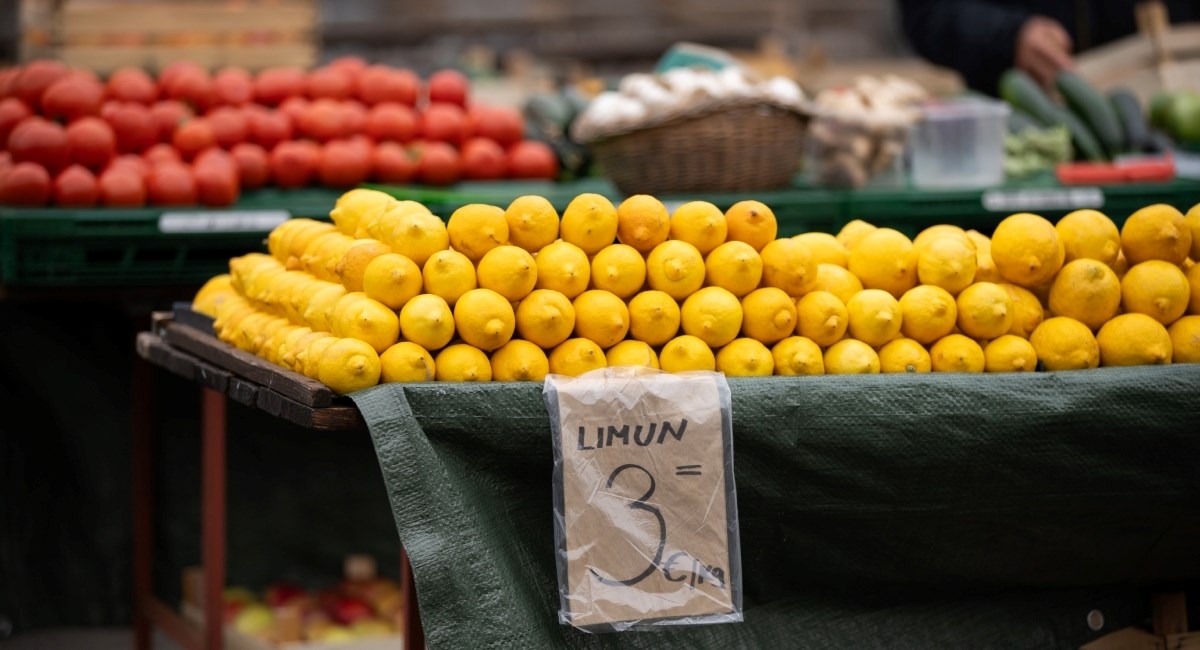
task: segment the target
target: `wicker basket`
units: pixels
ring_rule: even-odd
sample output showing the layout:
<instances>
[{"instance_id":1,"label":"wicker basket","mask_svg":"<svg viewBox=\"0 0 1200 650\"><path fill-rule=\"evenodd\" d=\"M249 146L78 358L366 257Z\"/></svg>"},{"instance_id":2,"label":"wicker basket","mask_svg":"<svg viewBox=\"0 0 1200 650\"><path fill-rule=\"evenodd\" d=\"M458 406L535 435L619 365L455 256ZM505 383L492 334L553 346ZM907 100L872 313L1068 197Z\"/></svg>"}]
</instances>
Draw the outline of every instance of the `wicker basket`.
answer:
<instances>
[{"instance_id":1,"label":"wicker basket","mask_svg":"<svg viewBox=\"0 0 1200 650\"><path fill-rule=\"evenodd\" d=\"M780 188L789 185L801 164L808 115L767 101L717 103L661 122L646 124L636 129L595 138L589 145L602 169L620 191L627 194L664 194L754 191Z\"/></svg>"}]
</instances>

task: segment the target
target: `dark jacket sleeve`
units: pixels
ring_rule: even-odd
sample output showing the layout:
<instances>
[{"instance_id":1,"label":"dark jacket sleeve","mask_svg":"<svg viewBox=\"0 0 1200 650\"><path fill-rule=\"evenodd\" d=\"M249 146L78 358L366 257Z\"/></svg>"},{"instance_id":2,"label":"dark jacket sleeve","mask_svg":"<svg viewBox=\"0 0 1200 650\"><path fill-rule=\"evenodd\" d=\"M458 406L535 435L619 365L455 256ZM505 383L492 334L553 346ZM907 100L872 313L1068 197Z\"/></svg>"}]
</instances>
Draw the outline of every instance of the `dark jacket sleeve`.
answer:
<instances>
[{"instance_id":1,"label":"dark jacket sleeve","mask_svg":"<svg viewBox=\"0 0 1200 650\"><path fill-rule=\"evenodd\" d=\"M911 44L918 53L932 62L959 71L971 88L993 95L998 94L997 83L1001 73L1012 66L1015 58L1015 42L1019 29L1032 12L1020 6L996 0L899 0L903 28Z\"/></svg>"}]
</instances>

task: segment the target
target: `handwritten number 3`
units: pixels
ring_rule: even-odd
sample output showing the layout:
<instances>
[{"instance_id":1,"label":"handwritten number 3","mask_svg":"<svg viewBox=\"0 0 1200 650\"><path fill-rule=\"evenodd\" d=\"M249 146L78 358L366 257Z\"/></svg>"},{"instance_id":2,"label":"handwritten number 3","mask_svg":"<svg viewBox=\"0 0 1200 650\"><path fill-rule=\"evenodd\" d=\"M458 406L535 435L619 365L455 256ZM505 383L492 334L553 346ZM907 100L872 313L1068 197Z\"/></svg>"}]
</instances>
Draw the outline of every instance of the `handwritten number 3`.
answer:
<instances>
[{"instance_id":1,"label":"handwritten number 3","mask_svg":"<svg viewBox=\"0 0 1200 650\"><path fill-rule=\"evenodd\" d=\"M631 578L623 580L616 580L602 576L594 569L589 569L592 573L601 583L614 586L619 585L631 586L637 584L656 571L664 555L666 528L664 518L657 507L645 503L653 495L656 485L653 475L643 467L635 464L625 464L616 468L609 476L606 487L611 488L616 478L626 469L636 469L646 474L650 481L649 490L639 498L628 505L629 509L637 509L652 513L657 518L659 529L659 536L655 556L651 563L639 574Z\"/></svg>"}]
</instances>

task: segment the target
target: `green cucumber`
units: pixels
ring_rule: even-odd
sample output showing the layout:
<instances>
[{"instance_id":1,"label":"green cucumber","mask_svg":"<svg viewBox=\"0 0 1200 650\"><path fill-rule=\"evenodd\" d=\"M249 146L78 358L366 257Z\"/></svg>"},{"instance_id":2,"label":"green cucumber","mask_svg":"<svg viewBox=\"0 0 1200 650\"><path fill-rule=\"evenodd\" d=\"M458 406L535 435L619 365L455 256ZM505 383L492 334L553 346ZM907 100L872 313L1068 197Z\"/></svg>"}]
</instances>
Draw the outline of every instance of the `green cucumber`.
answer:
<instances>
[{"instance_id":1,"label":"green cucumber","mask_svg":"<svg viewBox=\"0 0 1200 650\"><path fill-rule=\"evenodd\" d=\"M1014 106L1011 110L1007 120L1007 129L1009 133L1018 134L1028 129L1041 129L1045 127L1028 113Z\"/></svg>"},{"instance_id":2,"label":"green cucumber","mask_svg":"<svg viewBox=\"0 0 1200 650\"><path fill-rule=\"evenodd\" d=\"M1116 155L1125 149L1126 145L1121 123L1112 104L1094 88L1080 77L1072 72L1060 72L1056 78L1056 86L1070 108L1090 129L1110 156Z\"/></svg>"},{"instance_id":3,"label":"green cucumber","mask_svg":"<svg viewBox=\"0 0 1200 650\"><path fill-rule=\"evenodd\" d=\"M1013 106L1026 112L1045 126L1064 125L1070 130L1072 142L1079 157L1092 161L1102 161L1107 159L1100 144L1085 124L1069 111L1053 102L1027 73L1016 69L1010 69L1001 75L999 91L1001 96Z\"/></svg>"},{"instance_id":4,"label":"green cucumber","mask_svg":"<svg viewBox=\"0 0 1200 650\"><path fill-rule=\"evenodd\" d=\"M1135 152L1143 152L1149 145L1149 132L1146 117L1137 98L1128 89L1120 88L1109 92L1109 98L1124 130L1127 148Z\"/></svg>"}]
</instances>

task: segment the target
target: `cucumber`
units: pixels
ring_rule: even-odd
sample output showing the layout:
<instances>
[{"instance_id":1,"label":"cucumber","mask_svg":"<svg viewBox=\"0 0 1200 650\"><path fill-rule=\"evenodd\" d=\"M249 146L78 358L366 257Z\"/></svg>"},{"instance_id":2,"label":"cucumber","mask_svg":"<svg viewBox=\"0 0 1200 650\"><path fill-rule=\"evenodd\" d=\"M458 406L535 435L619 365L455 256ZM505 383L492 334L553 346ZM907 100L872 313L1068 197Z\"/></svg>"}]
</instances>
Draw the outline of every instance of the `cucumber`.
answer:
<instances>
[{"instance_id":1,"label":"cucumber","mask_svg":"<svg viewBox=\"0 0 1200 650\"><path fill-rule=\"evenodd\" d=\"M1137 98L1128 89L1120 88L1109 92L1109 99L1124 130L1127 149L1136 152L1143 152L1149 146L1149 132L1145 115Z\"/></svg>"},{"instance_id":2,"label":"cucumber","mask_svg":"<svg viewBox=\"0 0 1200 650\"><path fill-rule=\"evenodd\" d=\"M1018 134L1027 129L1041 129L1045 127L1026 112L1016 107L1011 107L1011 111L1008 117L1007 124L1007 129L1009 133Z\"/></svg>"},{"instance_id":3,"label":"cucumber","mask_svg":"<svg viewBox=\"0 0 1200 650\"><path fill-rule=\"evenodd\" d=\"M558 135L565 132L573 114L573 108L562 95L547 93L539 93L530 97L524 107L524 114L528 122L537 126L540 130Z\"/></svg>"},{"instance_id":4,"label":"cucumber","mask_svg":"<svg viewBox=\"0 0 1200 650\"><path fill-rule=\"evenodd\" d=\"M1169 153L1175 150L1175 143L1169 135L1162 131L1157 129L1153 129L1148 132L1146 151L1148 153L1157 153L1162 154Z\"/></svg>"},{"instance_id":5,"label":"cucumber","mask_svg":"<svg viewBox=\"0 0 1200 650\"><path fill-rule=\"evenodd\" d=\"M1021 70L1010 69L1000 77L1000 95L1013 106L1027 112L1044 126L1065 125L1070 131L1073 144L1079 157L1092 161L1102 161L1107 159L1101 146L1096 138L1082 121L1069 111L1051 101L1030 76Z\"/></svg>"},{"instance_id":6,"label":"cucumber","mask_svg":"<svg viewBox=\"0 0 1200 650\"><path fill-rule=\"evenodd\" d=\"M1104 98L1098 91L1076 74L1069 72L1060 72L1056 78L1056 86L1073 112L1089 127L1109 155L1113 156L1124 150L1126 145L1121 123L1111 103Z\"/></svg>"}]
</instances>

